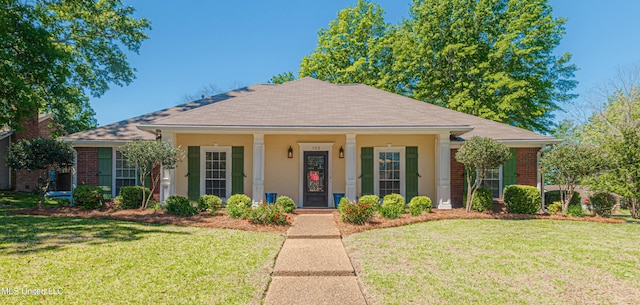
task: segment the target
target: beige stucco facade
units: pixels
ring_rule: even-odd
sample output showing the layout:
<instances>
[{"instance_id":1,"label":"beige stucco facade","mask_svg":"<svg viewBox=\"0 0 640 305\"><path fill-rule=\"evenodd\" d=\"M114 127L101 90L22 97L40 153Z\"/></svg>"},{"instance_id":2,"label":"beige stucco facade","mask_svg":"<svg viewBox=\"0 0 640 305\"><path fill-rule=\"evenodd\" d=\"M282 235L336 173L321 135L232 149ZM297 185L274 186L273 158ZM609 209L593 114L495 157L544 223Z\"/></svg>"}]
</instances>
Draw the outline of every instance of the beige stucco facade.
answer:
<instances>
[{"instance_id":1,"label":"beige stucco facade","mask_svg":"<svg viewBox=\"0 0 640 305\"><path fill-rule=\"evenodd\" d=\"M263 192L273 192L290 197L297 203L302 202L302 180L304 175L302 169L302 159L305 150L320 150L328 152L328 183L329 195L327 207L333 207L332 193L346 193L346 168L349 157L340 157L340 148L346 149L347 143L347 135L343 134L317 135L293 134L264 134L264 185ZM369 134L365 135L355 135L356 149L355 157L356 169L356 193L359 197L362 193L360 180L361 172L361 147L386 148L401 148L409 146L418 147L418 165L420 177L418 187L418 195L425 195L435 199L437 185L435 176L436 150L436 135L386 135ZM175 144L181 147L186 153L189 146L212 147L221 147L244 146L244 193L252 197L256 197L254 190L254 142L255 136L251 134L175 134ZM179 163L175 171L176 194L186 196L188 191L188 168L186 159ZM289 158L287 152L290 146L293 151L293 157ZM257 201L263 198L252 198Z\"/></svg>"}]
</instances>

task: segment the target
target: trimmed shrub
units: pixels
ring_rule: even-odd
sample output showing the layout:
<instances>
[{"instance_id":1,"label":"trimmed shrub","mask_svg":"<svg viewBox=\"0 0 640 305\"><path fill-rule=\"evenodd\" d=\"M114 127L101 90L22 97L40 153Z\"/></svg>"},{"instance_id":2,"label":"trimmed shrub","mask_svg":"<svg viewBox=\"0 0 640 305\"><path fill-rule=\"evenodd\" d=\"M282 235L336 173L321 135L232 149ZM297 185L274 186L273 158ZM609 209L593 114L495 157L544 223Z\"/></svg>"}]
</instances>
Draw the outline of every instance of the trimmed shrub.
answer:
<instances>
[{"instance_id":1,"label":"trimmed shrub","mask_svg":"<svg viewBox=\"0 0 640 305\"><path fill-rule=\"evenodd\" d=\"M584 217L585 215L584 211L581 205L569 205L567 209L567 215L577 217Z\"/></svg>"},{"instance_id":2,"label":"trimmed shrub","mask_svg":"<svg viewBox=\"0 0 640 305\"><path fill-rule=\"evenodd\" d=\"M113 200L113 208L116 209L122 209L123 207L123 200L122 196L116 196Z\"/></svg>"},{"instance_id":3,"label":"trimmed shrub","mask_svg":"<svg viewBox=\"0 0 640 305\"><path fill-rule=\"evenodd\" d=\"M286 196L279 196L276 200L275 204L282 209L284 213L289 213L293 212L296 208L294 201L290 198Z\"/></svg>"},{"instance_id":4,"label":"trimmed shrub","mask_svg":"<svg viewBox=\"0 0 640 305\"><path fill-rule=\"evenodd\" d=\"M226 202L225 208L228 214L233 218L240 218L246 211L251 209L252 205L251 198L243 194L235 194L228 198Z\"/></svg>"},{"instance_id":5,"label":"trimmed shrub","mask_svg":"<svg viewBox=\"0 0 640 305\"><path fill-rule=\"evenodd\" d=\"M542 199L541 200L540 191L536 187L523 185L511 185L504 188L504 200L506 204L507 210L509 213L524 214L534 214L539 211Z\"/></svg>"},{"instance_id":6,"label":"trimmed shrub","mask_svg":"<svg viewBox=\"0 0 640 305\"><path fill-rule=\"evenodd\" d=\"M363 203L371 205L371 206L374 210L378 210L380 206L380 200L379 196L375 195L363 195L365 196L361 196L358 200L359 203Z\"/></svg>"},{"instance_id":7,"label":"trimmed shrub","mask_svg":"<svg viewBox=\"0 0 640 305\"><path fill-rule=\"evenodd\" d=\"M408 204L409 210L412 216L417 216L421 214L426 211L428 214L431 210L432 206L432 202L430 198L426 196L414 196Z\"/></svg>"},{"instance_id":8,"label":"trimmed shrub","mask_svg":"<svg viewBox=\"0 0 640 305\"><path fill-rule=\"evenodd\" d=\"M81 185L77 186L73 192L73 196L74 204L79 207L83 209L96 209L102 207L103 203L103 192L101 187L97 186Z\"/></svg>"},{"instance_id":9,"label":"trimmed shrub","mask_svg":"<svg viewBox=\"0 0 640 305\"><path fill-rule=\"evenodd\" d=\"M556 201L546 207L547 210L550 215L555 215L562 211L562 204L560 201Z\"/></svg>"},{"instance_id":10,"label":"trimmed shrub","mask_svg":"<svg viewBox=\"0 0 640 305\"><path fill-rule=\"evenodd\" d=\"M246 211L244 215L244 219L248 220L249 223L256 224L271 224L286 225L290 224L289 220L289 216L285 214L285 213L279 205L275 204L263 204L257 207Z\"/></svg>"},{"instance_id":11,"label":"trimmed shrub","mask_svg":"<svg viewBox=\"0 0 640 305\"><path fill-rule=\"evenodd\" d=\"M186 217L196 215L198 212L196 208L191 203L188 198L181 196L175 195L168 197L165 203L166 205L166 210L168 213L183 217Z\"/></svg>"},{"instance_id":12,"label":"trimmed shrub","mask_svg":"<svg viewBox=\"0 0 640 305\"><path fill-rule=\"evenodd\" d=\"M218 196L214 195L202 195L198 200L197 207L198 211L207 211L213 214L217 211L221 209L222 205L222 201Z\"/></svg>"},{"instance_id":13,"label":"trimmed shrub","mask_svg":"<svg viewBox=\"0 0 640 305\"><path fill-rule=\"evenodd\" d=\"M560 190L555 190L553 191L547 191L544 193L545 201L546 204L550 204L556 202L561 202ZM580 193L574 191L574 193L570 203L568 204L573 205L580 205L582 200L580 194Z\"/></svg>"},{"instance_id":14,"label":"trimmed shrub","mask_svg":"<svg viewBox=\"0 0 640 305\"><path fill-rule=\"evenodd\" d=\"M340 214L341 219L346 222L357 224L363 224L366 222L371 220L375 211L375 205L362 201L354 202L349 201L345 196L340 202L338 210Z\"/></svg>"},{"instance_id":15,"label":"trimmed shrub","mask_svg":"<svg viewBox=\"0 0 640 305\"><path fill-rule=\"evenodd\" d=\"M476 190L476 192L472 204L471 209L476 211L481 212L489 210L489 211L493 209L493 198L490 190L485 188L480 188ZM463 204L466 203L466 191L463 195Z\"/></svg>"},{"instance_id":16,"label":"trimmed shrub","mask_svg":"<svg viewBox=\"0 0 640 305\"><path fill-rule=\"evenodd\" d=\"M589 197L589 203L590 203L589 207L597 214L601 216L608 217L611 215L612 210L616 204L616 199L612 194L603 192L598 192L600 193L596 193Z\"/></svg>"},{"instance_id":17,"label":"trimmed shrub","mask_svg":"<svg viewBox=\"0 0 640 305\"><path fill-rule=\"evenodd\" d=\"M139 186L126 186L120 188L119 196L123 197L122 198L122 209L131 209L140 208L142 204L143 198L143 190L146 197L150 193L150 189L145 187Z\"/></svg>"},{"instance_id":18,"label":"trimmed shrub","mask_svg":"<svg viewBox=\"0 0 640 305\"><path fill-rule=\"evenodd\" d=\"M398 218L400 214L404 213L405 209L405 200L401 195L397 194L389 194L384 197L383 202L378 211L380 214L382 216L389 219L394 219Z\"/></svg>"}]
</instances>

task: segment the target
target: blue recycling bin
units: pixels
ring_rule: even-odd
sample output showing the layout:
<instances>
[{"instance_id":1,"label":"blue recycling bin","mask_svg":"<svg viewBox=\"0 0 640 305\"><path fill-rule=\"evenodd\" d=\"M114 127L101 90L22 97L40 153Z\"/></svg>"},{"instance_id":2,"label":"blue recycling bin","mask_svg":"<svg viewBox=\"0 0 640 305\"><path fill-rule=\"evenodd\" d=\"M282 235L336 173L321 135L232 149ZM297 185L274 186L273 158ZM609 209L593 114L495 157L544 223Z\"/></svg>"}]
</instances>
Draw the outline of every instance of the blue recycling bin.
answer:
<instances>
[{"instance_id":1,"label":"blue recycling bin","mask_svg":"<svg viewBox=\"0 0 640 305\"><path fill-rule=\"evenodd\" d=\"M345 193L333 193L334 207L337 209L341 200L345 195Z\"/></svg>"},{"instance_id":2,"label":"blue recycling bin","mask_svg":"<svg viewBox=\"0 0 640 305\"><path fill-rule=\"evenodd\" d=\"M266 202L268 204L274 204L276 202L277 194L278 193L272 192L267 192L266 194L265 192Z\"/></svg>"}]
</instances>

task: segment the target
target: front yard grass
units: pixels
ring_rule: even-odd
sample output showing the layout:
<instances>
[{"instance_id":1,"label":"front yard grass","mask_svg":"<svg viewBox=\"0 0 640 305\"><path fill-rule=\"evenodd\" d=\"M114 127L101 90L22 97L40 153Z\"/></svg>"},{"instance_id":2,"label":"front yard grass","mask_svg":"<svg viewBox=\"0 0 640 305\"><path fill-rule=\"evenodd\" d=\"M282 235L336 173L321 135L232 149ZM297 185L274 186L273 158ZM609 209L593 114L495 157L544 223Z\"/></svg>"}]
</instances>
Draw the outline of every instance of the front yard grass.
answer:
<instances>
[{"instance_id":1,"label":"front yard grass","mask_svg":"<svg viewBox=\"0 0 640 305\"><path fill-rule=\"evenodd\" d=\"M348 236L344 242L357 270L367 298L374 304L632 304L640 301L640 237L640 226L631 224L608 224L566 221L532 220L443 220L392 228L373 230Z\"/></svg>"},{"instance_id":2,"label":"front yard grass","mask_svg":"<svg viewBox=\"0 0 640 305\"><path fill-rule=\"evenodd\" d=\"M18 293L0 294L0 304L36 303L51 304L242 304L259 303L268 284L270 271L284 238L277 234L230 230L143 224L111 220L13 215L5 216L0 216L0 289L15 289ZM41 295L23 295L24 289L50 289L63 294Z\"/></svg>"}]
</instances>

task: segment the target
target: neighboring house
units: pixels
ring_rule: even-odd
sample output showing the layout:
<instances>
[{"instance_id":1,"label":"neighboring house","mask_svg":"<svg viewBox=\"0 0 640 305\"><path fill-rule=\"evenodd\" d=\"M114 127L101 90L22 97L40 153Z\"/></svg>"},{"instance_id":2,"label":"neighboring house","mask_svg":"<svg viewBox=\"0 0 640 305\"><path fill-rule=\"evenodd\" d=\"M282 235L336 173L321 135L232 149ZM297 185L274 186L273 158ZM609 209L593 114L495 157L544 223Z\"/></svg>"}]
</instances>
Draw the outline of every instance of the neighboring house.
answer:
<instances>
[{"instance_id":1,"label":"neighboring house","mask_svg":"<svg viewBox=\"0 0 640 305\"><path fill-rule=\"evenodd\" d=\"M539 154L545 145L557 143L556 139L529 131L458 112L363 85L337 85L307 77L279 85L255 85L64 137L65 141L71 142L77 153L75 183L108 186L115 196L121 186L137 184L135 167L129 165L117 148L123 144L137 139L148 140L160 139L182 148L186 154L186 159L173 170L164 170L159 193L162 200L175 193L196 200L201 194L216 194L224 199L235 193L246 193L255 201L265 200L265 191L290 196L300 207L333 207L332 193L345 193L348 198L355 199L364 194L379 194L399 193L409 198L420 194L432 197L435 207L444 209L462 205L463 182L463 166L455 161L454 155L464 139L475 135L490 137L511 147L512 157L505 165L491 171L485 181L485 186L491 189L495 197L501 197L502 187L511 184L543 185L538 170Z\"/></svg>"},{"instance_id":2,"label":"neighboring house","mask_svg":"<svg viewBox=\"0 0 640 305\"><path fill-rule=\"evenodd\" d=\"M47 138L51 137L51 130L50 126L53 118L51 114L43 114L36 116L34 113L33 117L25 118L21 125L21 130L15 131L7 127L0 128L0 156L4 156L0 160L0 190L6 190L13 189L19 191L32 191L35 186L37 173L24 170L17 171L13 171L8 166L5 158L8 154L11 144L23 139L28 139L41 136ZM59 177L63 179L60 185L61 190L71 190L71 174L70 171L65 173L52 173L52 177L54 181ZM52 189L57 190L55 184Z\"/></svg>"}]
</instances>

